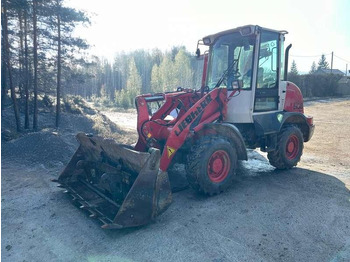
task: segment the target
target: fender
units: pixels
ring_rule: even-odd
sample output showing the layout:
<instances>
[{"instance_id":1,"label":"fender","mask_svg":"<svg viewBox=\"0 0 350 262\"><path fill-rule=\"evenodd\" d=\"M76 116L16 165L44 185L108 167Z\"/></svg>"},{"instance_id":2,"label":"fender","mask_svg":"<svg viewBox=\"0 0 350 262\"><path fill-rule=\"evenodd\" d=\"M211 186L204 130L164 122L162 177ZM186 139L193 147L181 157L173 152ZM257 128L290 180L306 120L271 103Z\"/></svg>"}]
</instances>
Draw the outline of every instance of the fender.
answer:
<instances>
[{"instance_id":1,"label":"fender","mask_svg":"<svg viewBox=\"0 0 350 262\"><path fill-rule=\"evenodd\" d=\"M297 85L293 83L288 81L287 83L285 100L284 105L284 111L291 112L295 112L304 113L303 102L303 97L301 91Z\"/></svg>"},{"instance_id":2,"label":"fender","mask_svg":"<svg viewBox=\"0 0 350 262\"><path fill-rule=\"evenodd\" d=\"M298 126L301 130L303 134L304 140L304 142L308 142L311 138L313 134L315 126L313 123L313 117L307 116L301 113L295 112L284 112L279 131L281 130L284 125L289 124L293 124L298 125Z\"/></svg>"},{"instance_id":3,"label":"fender","mask_svg":"<svg viewBox=\"0 0 350 262\"><path fill-rule=\"evenodd\" d=\"M309 141L313 133L314 126L313 123L313 118L305 115L299 112L292 112L278 111L280 112L275 112L257 115L253 115L255 129L258 136L264 136L279 133L284 125L291 124L298 125L304 135L304 140L305 142Z\"/></svg>"},{"instance_id":4,"label":"fender","mask_svg":"<svg viewBox=\"0 0 350 262\"><path fill-rule=\"evenodd\" d=\"M204 130L215 130L216 133L227 137L230 141L232 145L233 143L237 151L237 154L238 160L248 160L246 148L245 143L243 137L238 128L234 125L230 123L210 123L205 125Z\"/></svg>"}]
</instances>

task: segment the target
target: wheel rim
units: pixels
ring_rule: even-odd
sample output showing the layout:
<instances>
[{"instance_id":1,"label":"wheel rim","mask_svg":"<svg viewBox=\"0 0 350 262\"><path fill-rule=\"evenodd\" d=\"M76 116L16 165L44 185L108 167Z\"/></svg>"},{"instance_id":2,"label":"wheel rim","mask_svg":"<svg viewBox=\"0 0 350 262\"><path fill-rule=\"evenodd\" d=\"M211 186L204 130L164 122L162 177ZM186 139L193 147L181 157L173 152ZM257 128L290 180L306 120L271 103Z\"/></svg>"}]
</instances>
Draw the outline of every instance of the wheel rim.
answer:
<instances>
[{"instance_id":1,"label":"wheel rim","mask_svg":"<svg viewBox=\"0 0 350 262\"><path fill-rule=\"evenodd\" d=\"M299 140L297 136L295 135L291 135L288 139L286 145L286 157L291 160L295 158L297 155L299 151Z\"/></svg>"},{"instance_id":2,"label":"wheel rim","mask_svg":"<svg viewBox=\"0 0 350 262\"><path fill-rule=\"evenodd\" d=\"M221 182L228 176L230 168L230 164L231 165L229 156L227 152L222 150L218 150L213 153L210 158L208 162L207 172L208 172L209 179L213 182L217 183Z\"/></svg>"}]
</instances>

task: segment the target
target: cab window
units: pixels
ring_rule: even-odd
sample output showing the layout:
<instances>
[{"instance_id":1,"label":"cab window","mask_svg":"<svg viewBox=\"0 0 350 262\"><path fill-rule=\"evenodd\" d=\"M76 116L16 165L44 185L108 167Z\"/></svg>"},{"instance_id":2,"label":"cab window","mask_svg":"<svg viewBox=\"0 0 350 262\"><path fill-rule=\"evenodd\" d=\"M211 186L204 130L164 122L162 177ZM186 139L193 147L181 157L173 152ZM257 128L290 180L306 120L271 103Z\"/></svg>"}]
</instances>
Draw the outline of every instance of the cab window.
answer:
<instances>
[{"instance_id":1,"label":"cab window","mask_svg":"<svg viewBox=\"0 0 350 262\"><path fill-rule=\"evenodd\" d=\"M258 62L257 81L256 85L255 98L254 111L259 112L277 110L279 101L278 93L278 89L279 73L278 75L279 68L278 64L279 60L278 48L279 40L279 34L276 32L272 32L261 30L260 41Z\"/></svg>"},{"instance_id":2,"label":"cab window","mask_svg":"<svg viewBox=\"0 0 350 262\"><path fill-rule=\"evenodd\" d=\"M216 87L216 86L220 79L220 87L232 90L239 85L240 88L245 89L251 89L252 85L253 59L254 53L255 35L251 36L243 36L238 32L234 32L234 33L221 36L217 38L211 49L211 55L208 73L207 84L210 90Z\"/></svg>"},{"instance_id":3,"label":"cab window","mask_svg":"<svg viewBox=\"0 0 350 262\"><path fill-rule=\"evenodd\" d=\"M278 51L277 53L278 47L278 42L279 34L272 32L262 31L261 36L260 46L259 53L258 72L257 77L257 88L278 88L278 71L277 67Z\"/></svg>"}]
</instances>

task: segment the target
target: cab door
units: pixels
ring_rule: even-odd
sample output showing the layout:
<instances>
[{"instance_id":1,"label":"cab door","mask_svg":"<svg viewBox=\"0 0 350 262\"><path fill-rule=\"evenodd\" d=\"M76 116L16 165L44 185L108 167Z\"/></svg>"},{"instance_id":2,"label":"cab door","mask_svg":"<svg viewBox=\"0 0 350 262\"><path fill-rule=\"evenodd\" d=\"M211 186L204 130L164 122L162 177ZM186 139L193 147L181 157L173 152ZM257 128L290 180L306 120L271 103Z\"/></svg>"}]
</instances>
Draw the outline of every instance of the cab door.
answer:
<instances>
[{"instance_id":1,"label":"cab door","mask_svg":"<svg viewBox=\"0 0 350 262\"><path fill-rule=\"evenodd\" d=\"M254 113L274 111L278 110L279 98L278 86L279 80L279 55L279 32L267 31L262 29L260 32L260 40L258 56L258 64L256 84L255 90L254 109Z\"/></svg>"}]
</instances>

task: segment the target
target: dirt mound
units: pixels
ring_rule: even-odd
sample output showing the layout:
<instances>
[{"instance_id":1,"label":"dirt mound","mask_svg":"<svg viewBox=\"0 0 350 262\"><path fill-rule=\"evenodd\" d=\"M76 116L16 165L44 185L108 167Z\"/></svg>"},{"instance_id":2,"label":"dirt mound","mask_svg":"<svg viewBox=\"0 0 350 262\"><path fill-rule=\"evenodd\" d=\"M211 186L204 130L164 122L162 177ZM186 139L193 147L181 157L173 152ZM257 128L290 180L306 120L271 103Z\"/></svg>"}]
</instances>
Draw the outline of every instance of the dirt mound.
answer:
<instances>
[{"instance_id":1,"label":"dirt mound","mask_svg":"<svg viewBox=\"0 0 350 262\"><path fill-rule=\"evenodd\" d=\"M2 146L1 144L2 153L1 157L2 161L21 162L31 164L42 164L46 167L66 165L79 145L74 136L80 132L89 133L100 136L113 138L119 143L130 144L136 142L136 136L130 136L123 130L104 115L94 108L90 107L85 101L75 99L78 101L73 101L69 110L65 110L61 115L61 120L59 129L55 129L55 115L54 111L41 111L38 116L40 132L24 131L18 134L15 130L13 118L13 113L11 108L5 109L2 113ZM4 139L4 134L11 138L9 139Z\"/></svg>"},{"instance_id":2,"label":"dirt mound","mask_svg":"<svg viewBox=\"0 0 350 262\"><path fill-rule=\"evenodd\" d=\"M50 167L60 165L65 165L73 154L75 150L73 143L60 135L54 132L39 132L35 133L31 133L12 141L6 143L2 143L2 157L9 161L21 161L22 163L35 164L44 164L44 166Z\"/></svg>"}]
</instances>

